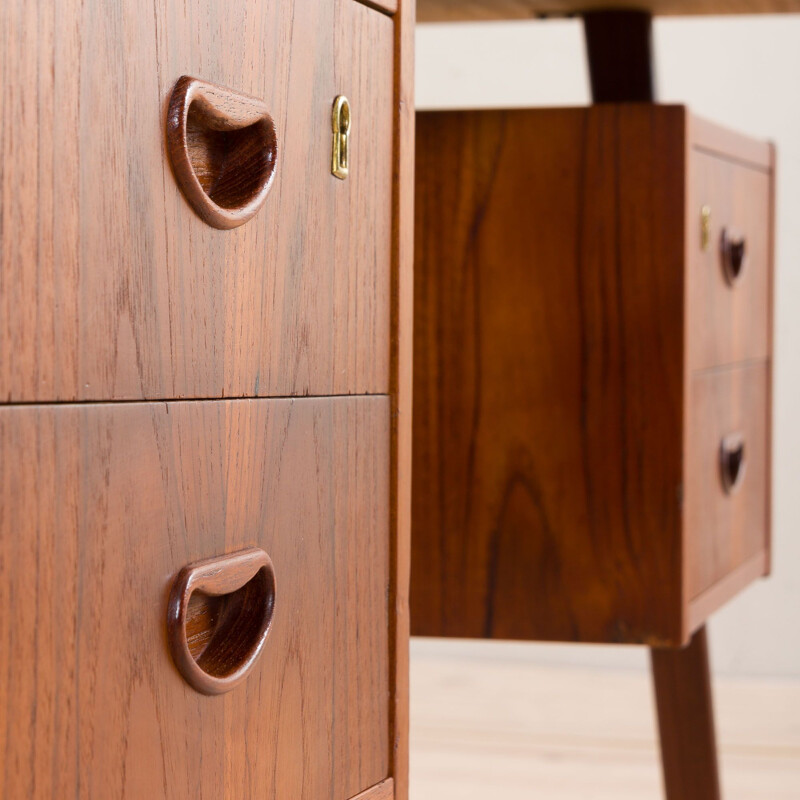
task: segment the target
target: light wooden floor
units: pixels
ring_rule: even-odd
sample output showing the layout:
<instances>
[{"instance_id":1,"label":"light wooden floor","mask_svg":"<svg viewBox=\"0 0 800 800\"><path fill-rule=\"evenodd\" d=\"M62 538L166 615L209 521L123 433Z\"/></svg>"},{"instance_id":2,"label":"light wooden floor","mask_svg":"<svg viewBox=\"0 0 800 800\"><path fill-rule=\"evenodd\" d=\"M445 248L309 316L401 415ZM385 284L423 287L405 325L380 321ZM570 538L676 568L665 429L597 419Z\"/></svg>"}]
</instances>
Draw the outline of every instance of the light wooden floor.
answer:
<instances>
[{"instance_id":1,"label":"light wooden floor","mask_svg":"<svg viewBox=\"0 0 800 800\"><path fill-rule=\"evenodd\" d=\"M662 796L651 685L647 673L539 666L501 658L460 659L427 653L413 655L411 665L411 800L534 800L541 797L550 800L656 800ZM716 678L714 691L725 800L800 800L800 682Z\"/></svg>"}]
</instances>

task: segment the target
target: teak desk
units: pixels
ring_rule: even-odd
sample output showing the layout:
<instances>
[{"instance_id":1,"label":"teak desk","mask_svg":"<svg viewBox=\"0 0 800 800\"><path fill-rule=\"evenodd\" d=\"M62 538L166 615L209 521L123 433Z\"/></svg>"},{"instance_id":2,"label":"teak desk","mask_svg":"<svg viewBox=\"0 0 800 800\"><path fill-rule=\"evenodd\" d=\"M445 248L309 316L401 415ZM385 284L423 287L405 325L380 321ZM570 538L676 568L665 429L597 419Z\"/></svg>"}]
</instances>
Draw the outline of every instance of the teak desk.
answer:
<instances>
[{"instance_id":1,"label":"teak desk","mask_svg":"<svg viewBox=\"0 0 800 800\"><path fill-rule=\"evenodd\" d=\"M772 147L698 119L683 108L655 106L650 15L800 11L799 2L697 2L583 3L540 0L418 0L419 21L515 19L580 13L584 20L593 103L588 109L428 112L417 114L414 388L411 605L412 633L423 635L645 644L651 647L666 790L670 800L715 800L720 797L705 624L710 613L769 569L774 155Z\"/></svg>"},{"instance_id":2,"label":"teak desk","mask_svg":"<svg viewBox=\"0 0 800 800\"><path fill-rule=\"evenodd\" d=\"M0 5L0 440L0 797L4 800L407 800L407 680L410 481L414 0L4 0Z\"/></svg>"}]
</instances>

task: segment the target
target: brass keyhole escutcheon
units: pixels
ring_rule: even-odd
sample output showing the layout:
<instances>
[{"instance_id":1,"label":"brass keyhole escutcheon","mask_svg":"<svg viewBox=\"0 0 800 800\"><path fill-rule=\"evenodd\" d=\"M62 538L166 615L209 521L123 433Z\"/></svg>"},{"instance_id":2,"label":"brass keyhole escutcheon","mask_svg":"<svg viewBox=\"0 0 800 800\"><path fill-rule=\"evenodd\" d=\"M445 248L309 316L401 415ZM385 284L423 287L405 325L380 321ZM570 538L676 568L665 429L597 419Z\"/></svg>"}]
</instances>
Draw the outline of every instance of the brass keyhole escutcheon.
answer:
<instances>
[{"instance_id":1,"label":"brass keyhole escutcheon","mask_svg":"<svg viewBox=\"0 0 800 800\"><path fill-rule=\"evenodd\" d=\"M345 96L340 95L334 100L332 115L333 144L332 167L332 174L342 180L347 179L349 172L349 136L351 125L351 114L349 102Z\"/></svg>"}]
</instances>

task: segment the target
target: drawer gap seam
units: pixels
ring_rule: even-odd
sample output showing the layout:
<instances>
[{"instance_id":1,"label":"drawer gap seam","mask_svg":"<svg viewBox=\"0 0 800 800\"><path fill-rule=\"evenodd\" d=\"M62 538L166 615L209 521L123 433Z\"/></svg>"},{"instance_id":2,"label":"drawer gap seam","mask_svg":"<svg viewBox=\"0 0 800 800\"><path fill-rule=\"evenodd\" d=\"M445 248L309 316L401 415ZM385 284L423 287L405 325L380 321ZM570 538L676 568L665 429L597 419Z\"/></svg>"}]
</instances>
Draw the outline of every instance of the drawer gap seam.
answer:
<instances>
[{"instance_id":1,"label":"drawer gap seam","mask_svg":"<svg viewBox=\"0 0 800 800\"><path fill-rule=\"evenodd\" d=\"M388 398L392 396L387 392L379 393L362 393L315 395L226 396L222 397L167 397L120 399L79 400L27 401L16 401L0 403L0 409L7 408L34 407L104 406L113 405L143 405L183 403L201 403L292 400L290 401L379 398Z\"/></svg>"},{"instance_id":2,"label":"drawer gap seam","mask_svg":"<svg viewBox=\"0 0 800 800\"><path fill-rule=\"evenodd\" d=\"M738 166L756 171L765 175L772 175L771 167L758 162L751 161L740 157L734 156L729 153L703 145L693 144L692 148L694 151L732 164Z\"/></svg>"}]
</instances>

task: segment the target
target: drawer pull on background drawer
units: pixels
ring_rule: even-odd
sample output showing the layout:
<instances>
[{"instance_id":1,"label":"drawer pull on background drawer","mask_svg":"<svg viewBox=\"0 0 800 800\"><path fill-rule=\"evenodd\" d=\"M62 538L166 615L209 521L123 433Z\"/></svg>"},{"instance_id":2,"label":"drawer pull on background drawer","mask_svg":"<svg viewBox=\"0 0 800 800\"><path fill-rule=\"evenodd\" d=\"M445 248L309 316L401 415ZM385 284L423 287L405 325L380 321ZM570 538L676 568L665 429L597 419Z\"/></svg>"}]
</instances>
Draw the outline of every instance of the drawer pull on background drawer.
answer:
<instances>
[{"instance_id":1,"label":"drawer pull on background drawer","mask_svg":"<svg viewBox=\"0 0 800 800\"><path fill-rule=\"evenodd\" d=\"M728 284L732 286L740 278L744 268L746 255L746 241L743 236L739 236L725 228L723 228L721 236L721 252L724 272Z\"/></svg>"},{"instance_id":2,"label":"drawer pull on background drawer","mask_svg":"<svg viewBox=\"0 0 800 800\"><path fill-rule=\"evenodd\" d=\"M731 494L738 488L743 479L746 467L745 456L745 444L743 435L739 433L728 434L723 438L720 447L720 461L722 485L726 494Z\"/></svg>"},{"instance_id":3,"label":"drawer pull on background drawer","mask_svg":"<svg viewBox=\"0 0 800 800\"><path fill-rule=\"evenodd\" d=\"M274 570L269 555L257 548L248 548L229 555L200 561L184 567L176 577L169 597L167 626L169 643L174 661L182 675L192 687L203 694L214 695L229 691L246 678L262 651L273 617L276 589Z\"/></svg>"},{"instance_id":4,"label":"drawer pull on background drawer","mask_svg":"<svg viewBox=\"0 0 800 800\"><path fill-rule=\"evenodd\" d=\"M701 250L706 251L709 245L711 229L711 207L705 204L701 209Z\"/></svg>"},{"instance_id":5,"label":"drawer pull on background drawer","mask_svg":"<svg viewBox=\"0 0 800 800\"><path fill-rule=\"evenodd\" d=\"M275 125L264 103L257 98L184 75L174 86L168 107L166 131L167 149L176 179L187 200L206 223L220 229L234 228L248 221L263 206L274 176L277 157L277 139Z\"/></svg>"}]
</instances>

